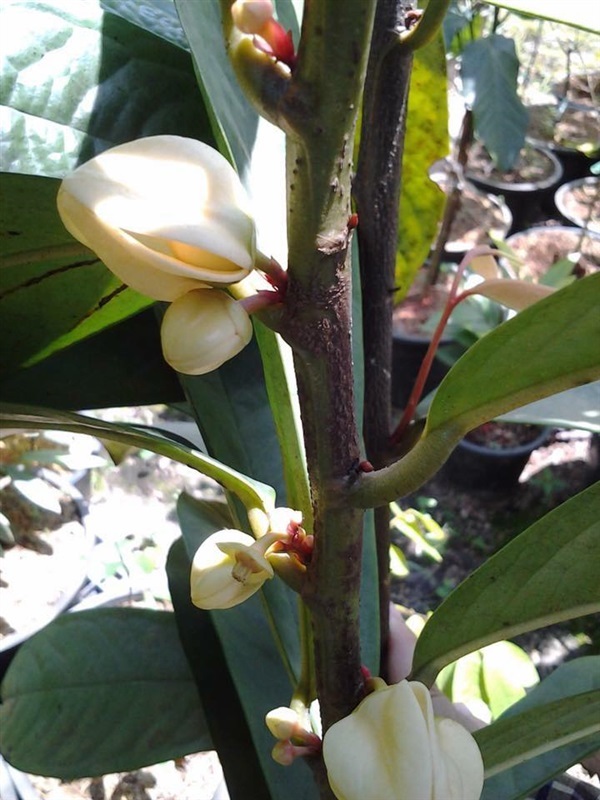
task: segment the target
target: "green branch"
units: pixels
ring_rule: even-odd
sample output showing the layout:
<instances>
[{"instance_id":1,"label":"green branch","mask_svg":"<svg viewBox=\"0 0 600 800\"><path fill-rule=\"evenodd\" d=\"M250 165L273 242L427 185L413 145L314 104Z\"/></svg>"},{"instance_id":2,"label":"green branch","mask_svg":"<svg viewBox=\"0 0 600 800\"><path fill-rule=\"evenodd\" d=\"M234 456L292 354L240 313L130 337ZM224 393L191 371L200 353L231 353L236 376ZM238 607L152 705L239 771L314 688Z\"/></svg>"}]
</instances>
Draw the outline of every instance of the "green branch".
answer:
<instances>
[{"instance_id":1,"label":"green branch","mask_svg":"<svg viewBox=\"0 0 600 800\"><path fill-rule=\"evenodd\" d=\"M422 16L415 26L400 35L399 42L402 48L412 51L419 49L433 40L440 28L450 3L450 0L429 0Z\"/></svg>"}]
</instances>

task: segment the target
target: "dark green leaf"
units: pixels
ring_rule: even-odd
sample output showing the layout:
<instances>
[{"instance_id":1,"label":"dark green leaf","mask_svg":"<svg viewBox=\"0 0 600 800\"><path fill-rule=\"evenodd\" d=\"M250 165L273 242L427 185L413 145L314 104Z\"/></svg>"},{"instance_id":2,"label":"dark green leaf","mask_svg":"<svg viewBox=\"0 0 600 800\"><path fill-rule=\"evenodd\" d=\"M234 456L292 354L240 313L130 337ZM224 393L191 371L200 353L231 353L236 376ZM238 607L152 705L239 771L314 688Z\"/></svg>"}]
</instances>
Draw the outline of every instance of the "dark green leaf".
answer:
<instances>
[{"instance_id":1,"label":"dark green leaf","mask_svg":"<svg viewBox=\"0 0 600 800\"><path fill-rule=\"evenodd\" d=\"M277 505L286 505L281 456L272 415L269 407L258 349L254 340L240 354L217 370L202 376L179 376L189 401L195 410L200 430L209 452L235 469L274 487L276 491Z\"/></svg>"},{"instance_id":2,"label":"dark green leaf","mask_svg":"<svg viewBox=\"0 0 600 800\"><path fill-rule=\"evenodd\" d=\"M105 330L57 353L30 367L3 378L0 384L0 395L3 402L37 405L61 409L78 409L146 405L183 401L183 392L176 375L162 357L158 327L153 310L150 309Z\"/></svg>"},{"instance_id":3,"label":"dark green leaf","mask_svg":"<svg viewBox=\"0 0 600 800\"><path fill-rule=\"evenodd\" d=\"M471 42L463 49L461 73L466 100L472 108L476 133L483 143L500 170L507 170L511 168L525 142L525 134L528 122L528 115L517 93L517 80L519 64L513 40L495 34Z\"/></svg>"},{"instance_id":4,"label":"dark green leaf","mask_svg":"<svg viewBox=\"0 0 600 800\"><path fill-rule=\"evenodd\" d=\"M419 680L431 684L440 670L463 655L491 643L556 622L600 611L600 598L597 554L600 550L600 482L579 494L545 516L504 547L457 587L428 620L418 640L413 665L413 673Z\"/></svg>"},{"instance_id":5,"label":"dark green leaf","mask_svg":"<svg viewBox=\"0 0 600 800\"><path fill-rule=\"evenodd\" d=\"M490 777L485 781L482 800L511 800L523 797L558 773L566 769L600 747L600 735L593 735L578 742L564 745ZM588 656L561 665L540 684L532 689L527 696L512 706L502 715L501 720L514 720L513 737L518 746L521 742L521 714L529 710L533 711L555 701L594 692L597 696L600 686L600 657ZM490 764L497 759L493 745L496 733L482 731L475 736L490 736L487 752ZM500 735L498 744L506 744ZM539 727L533 719L533 728ZM583 725L582 717L578 724Z\"/></svg>"},{"instance_id":6,"label":"dark green leaf","mask_svg":"<svg viewBox=\"0 0 600 800\"><path fill-rule=\"evenodd\" d=\"M146 31L161 37L183 49L188 49L187 41L178 17L173 0L125 0L100 0L101 6L104 10L123 18Z\"/></svg>"},{"instance_id":7,"label":"dark green leaf","mask_svg":"<svg viewBox=\"0 0 600 800\"><path fill-rule=\"evenodd\" d=\"M210 749L212 745L192 675L180 644L174 617L170 612L115 608L85 611L60 617L23 645L15 657L2 685L2 704L0 708L0 750L9 762L20 769L67 780L113 772L127 771L201 750Z\"/></svg>"}]
</instances>

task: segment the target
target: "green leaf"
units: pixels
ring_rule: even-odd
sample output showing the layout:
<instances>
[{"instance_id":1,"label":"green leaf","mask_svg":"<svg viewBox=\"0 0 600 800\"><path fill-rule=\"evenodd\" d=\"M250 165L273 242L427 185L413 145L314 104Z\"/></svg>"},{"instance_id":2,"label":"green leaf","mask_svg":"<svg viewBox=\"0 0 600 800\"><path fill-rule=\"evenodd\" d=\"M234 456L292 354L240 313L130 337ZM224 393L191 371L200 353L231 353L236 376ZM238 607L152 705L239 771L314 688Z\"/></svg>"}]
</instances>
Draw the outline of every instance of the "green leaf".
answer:
<instances>
[{"instance_id":1,"label":"green leaf","mask_svg":"<svg viewBox=\"0 0 600 800\"><path fill-rule=\"evenodd\" d=\"M286 505L281 456L272 415L268 401L257 343L253 341L240 354L209 374L198 376L180 375L180 381L194 410L203 439L210 453L236 470L274 487L278 505Z\"/></svg>"},{"instance_id":2,"label":"green leaf","mask_svg":"<svg viewBox=\"0 0 600 800\"><path fill-rule=\"evenodd\" d=\"M528 654L512 642L500 641L464 656L443 669L438 676L437 683L453 703L466 703L471 712L484 719L495 719L507 708L525 696L526 689L538 683L539 677L534 665Z\"/></svg>"},{"instance_id":3,"label":"green leaf","mask_svg":"<svg viewBox=\"0 0 600 800\"><path fill-rule=\"evenodd\" d=\"M475 131L500 170L507 170L511 168L524 144L528 118L527 112L517 94L517 80L519 64L513 40L495 34L471 42L463 49L461 72L465 97L473 112Z\"/></svg>"},{"instance_id":4,"label":"green leaf","mask_svg":"<svg viewBox=\"0 0 600 800\"><path fill-rule=\"evenodd\" d=\"M195 449L186 446L155 429L134 425L116 424L77 414L34 407L0 404L0 421L18 427L28 429L55 429L85 434L116 441L155 452L191 467L215 480L238 497L249 508L273 509L274 495L272 488L246 476Z\"/></svg>"},{"instance_id":5,"label":"green leaf","mask_svg":"<svg viewBox=\"0 0 600 800\"><path fill-rule=\"evenodd\" d=\"M291 769L282 770L272 759L270 754L274 741L264 723L265 714L276 707L289 705L293 688L290 672L298 674L297 623L295 617L295 597L276 576L261 589L262 599L257 594L240 605L225 611L200 612L209 614L217 634L227 666L239 698L261 768L270 790L272 800L307 800L314 796L314 787L311 773L306 764L296 762ZM179 519L189 557L193 554L203 538L217 528L219 521L205 506L200 506L187 496L182 495L178 504ZM248 796L248 784L238 797L243 800ZM199 664L197 674L200 679L204 667ZM230 783L230 773L225 766L226 781Z\"/></svg>"},{"instance_id":6,"label":"green leaf","mask_svg":"<svg viewBox=\"0 0 600 800\"><path fill-rule=\"evenodd\" d=\"M600 747L600 736L596 735L571 744L567 744L535 757L486 779L481 800L508 800L523 797L560 772L566 769ZM514 722L513 738L519 746L522 717L522 712L535 710L557 700L579 696L593 691L597 694L600 687L600 656L585 656L561 665L541 683L503 714L499 721L510 720ZM475 736L491 736L487 747L487 760L491 765L497 758L493 745L495 734L485 734L481 732ZM510 737L509 729L505 728L503 733ZM500 737L499 744L504 745Z\"/></svg>"},{"instance_id":7,"label":"green leaf","mask_svg":"<svg viewBox=\"0 0 600 800\"><path fill-rule=\"evenodd\" d=\"M2 257L0 271L0 308L5 334L0 341L0 374L4 376L23 365L28 366L70 343L134 314L152 302L123 286L98 260L93 253L74 241L63 227L56 209L56 195L60 181L44 178L10 174L3 176L4 201L0 208L0 245Z\"/></svg>"},{"instance_id":8,"label":"green leaf","mask_svg":"<svg viewBox=\"0 0 600 800\"><path fill-rule=\"evenodd\" d=\"M470 430L488 420L538 399L600 378L600 363L597 352L597 344L600 339L600 274L595 274L574 283L536 303L488 334L469 349L444 378L431 404L426 427L426 433L436 432L437 437L444 440L446 447L451 447Z\"/></svg>"},{"instance_id":9,"label":"green leaf","mask_svg":"<svg viewBox=\"0 0 600 800\"><path fill-rule=\"evenodd\" d=\"M119 608L106 608L61 616L25 643L14 658L2 685L2 704L0 708L0 751L12 765L22 770L69 780L99 774L133 770L143 766L183 756L212 746L192 675L180 644L173 614L165 612Z\"/></svg>"},{"instance_id":10,"label":"green leaf","mask_svg":"<svg viewBox=\"0 0 600 800\"><path fill-rule=\"evenodd\" d=\"M596 554L600 547L600 484L595 484L548 514L509 543L457 587L428 620L417 642L413 667L414 677L430 685L443 667L468 653L493 642L557 622L600 611Z\"/></svg>"},{"instance_id":11,"label":"green leaf","mask_svg":"<svg viewBox=\"0 0 600 800\"><path fill-rule=\"evenodd\" d=\"M500 641L481 649L482 665L482 677L486 701L489 706L494 719L524 696L527 690L539 682L539 677L536 669L531 659L527 653L512 642Z\"/></svg>"},{"instance_id":12,"label":"green leaf","mask_svg":"<svg viewBox=\"0 0 600 800\"><path fill-rule=\"evenodd\" d=\"M528 423L563 428L573 428L589 431L593 433L600 433L600 380L559 393L527 405L502 415L500 419L508 421Z\"/></svg>"},{"instance_id":13,"label":"green leaf","mask_svg":"<svg viewBox=\"0 0 600 800\"><path fill-rule=\"evenodd\" d=\"M0 396L3 402L43 406L62 409L76 409L148 405L183 401L183 392L175 372L167 365L162 356L158 326L153 308L139 314L58 352L32 366L2 378L0 385Z\"/></svg>"},{"instance_id":14,"label":"green leaf","mask_svg":"<svg viewBox=\"0 0 600 800\"><path fill-rule=\"evenodd\" d=\"M302 510L304 515L303 523L308 530L312 530L312 510L302 428L293 361L292 350L280 337L257 321L254 327L262 361L265 386L281 452L283 475L288 506Z\"/></svg>"},{"instance_id":15,"label":"green leaf","mask_svg":"<svg viewBox=\"0 0 600 800\"><path fill-rule=\"evenodd\" d=\"M488 0L490 4L509 9L518 13L565 24L577 28L595 33L600 33L600 22L597 14L591 13L589 0L571 0L567 3L562 0Z\"/></svg>"},{"instance_id":16,"label":"green leaf","mask_svg":"<svg viewBox=\"0 0 600 800\"><path fill-rule=\"evenodd\" d=\"M5 65L0 81L0 102L10 110L3 117L3 171L61 178L82 161L111 145L148 135L169 133L202 138L208 133L207 117L198 93L190 57L187 52L113 14L103 12L99 0L66 6L59 0L8 0L3 6L3 35L5 43Z\"/></svg>"},{"instance_id":17,"label":"green leaf","mask_svg":"<svg viewBox=\"0 0 600 800\"><path fill-rule=\"evenodd\" d=\"M444 208L444 194L428 175L429 168L439 159L446 157L448 149L447 114L447 72L442 32L432 42L415 52L408 100L406 134L403 160L396 268L397 301L403 298L413 282L415 274L423 264L435 239L437 228Z\"/></svg>"},{"instance_id":18,"label":"green leaf","mask_svg":"<svg viewBox=\"0 0 600 800\"><path fill-rule=\"evenodd\" d=\"M541 705L510 718L499 720L494 724L475 733L475 737L483 755L486 777L493 777L535 756L543 754L561 746L588 739L587 746L592 748L600 739L600 690L595 690Z\"/></svg>"},{"instance_id":19,"label":"green leaf","mask_svg":"<svg viewBox=\"0 0 600 800\"><path fill-rule=\"evenodd\" d=\"M100 0L101 6L104 10L123 18L146 31L161 37L183 49L188 49L188 44L177 14L173 0L144 0L143 4L136 0Z\"/></svg>"}]
</instances>

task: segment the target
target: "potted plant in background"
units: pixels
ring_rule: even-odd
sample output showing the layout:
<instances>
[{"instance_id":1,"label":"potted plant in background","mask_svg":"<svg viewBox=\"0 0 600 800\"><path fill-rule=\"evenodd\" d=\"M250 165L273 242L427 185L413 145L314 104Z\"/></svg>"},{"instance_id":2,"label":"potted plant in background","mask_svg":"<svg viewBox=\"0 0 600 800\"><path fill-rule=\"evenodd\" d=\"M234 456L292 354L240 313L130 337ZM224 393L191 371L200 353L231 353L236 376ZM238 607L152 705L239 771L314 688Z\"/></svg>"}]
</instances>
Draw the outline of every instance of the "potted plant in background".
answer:
<instances>
[{"instance_id":1,"label":"potted plant in background","mask_svg":"<svg viewBox=\"0 0 600 800\"><path fill-rule=\"evenodd\" d=\"M593 175L563 184L555 193L555 202L557 209L566 222L572 223L582 229L596 233L600 233L600 178Z\"/></svg>"}]
</instances>

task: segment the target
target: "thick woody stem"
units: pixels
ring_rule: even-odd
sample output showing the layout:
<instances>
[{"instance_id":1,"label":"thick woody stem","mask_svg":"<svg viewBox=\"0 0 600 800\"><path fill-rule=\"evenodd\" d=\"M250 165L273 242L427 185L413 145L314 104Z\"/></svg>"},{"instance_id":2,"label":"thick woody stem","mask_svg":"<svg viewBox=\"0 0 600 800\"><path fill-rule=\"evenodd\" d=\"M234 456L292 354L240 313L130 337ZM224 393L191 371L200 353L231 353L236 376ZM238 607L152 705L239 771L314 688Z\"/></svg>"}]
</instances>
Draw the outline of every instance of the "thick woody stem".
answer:
<instances>
[{"instance_id":1,"label":"thick woody stem","mask_svg":"<svg viewBox=\"0 0 600 800\"><path fill-rule=\"evenodd\" d=\"M359 161L354 191L358 211L365 367L364 437L367 456L376 469L383 467L388 459L391 423L392 320L398 225L398 213L407 102L412 61L412 50L398 46L398 33L404 26L404 10L398 0L380 0L377 8L364 96ZM388 509L383 507L375 511L375 529L378 555L381 662L385 666L389 625L389 554L390 532Z\"/></svg>"},{"instance_id":2,"label":"thick woody stem","mask_svg":"<svg viewBox=\"0 0 600 800\"><path fill-rule=\"evenodd\" d=\"M374 12L374 0L313 0L305 9L298 62L283 109L287 121L289 276L282 330L294 351L314 515L315 546L303 593L313 619L316 678L324 729L351 712L363 695L359 630L359 600L363 516L360 510L342 504L338 488L359 461L359 441L354 410L351 337L350 196L351 165L354 130ZM330 796L322 786L322 797Z\"/></svg>"}]
</instances>

